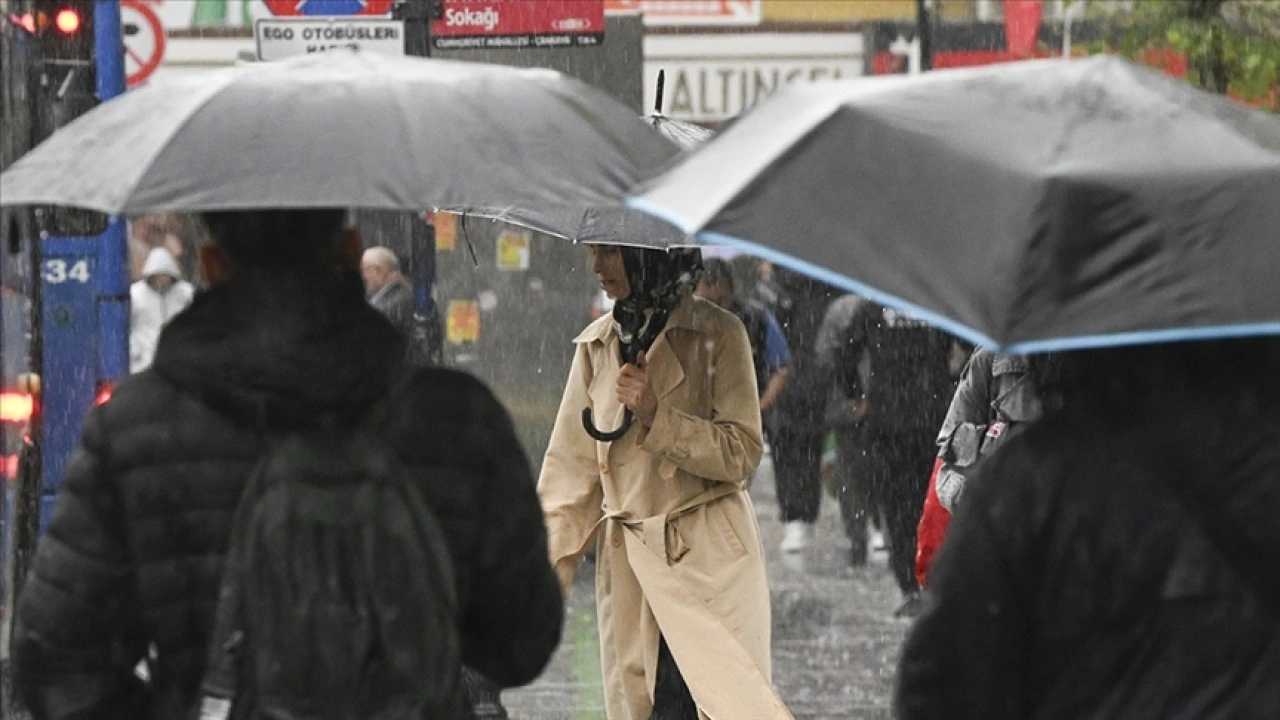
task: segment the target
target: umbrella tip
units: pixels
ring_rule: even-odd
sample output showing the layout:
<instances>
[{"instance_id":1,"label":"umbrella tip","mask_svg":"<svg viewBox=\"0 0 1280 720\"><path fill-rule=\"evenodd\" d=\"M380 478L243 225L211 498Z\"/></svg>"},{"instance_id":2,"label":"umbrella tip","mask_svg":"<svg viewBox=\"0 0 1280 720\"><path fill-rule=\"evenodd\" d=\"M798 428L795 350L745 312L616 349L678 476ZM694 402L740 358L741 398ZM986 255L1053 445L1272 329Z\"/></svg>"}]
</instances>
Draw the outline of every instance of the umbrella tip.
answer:
<instances>
[{"instance_id":1,"label":"umbrella tip","mask_svg":"<svg viewBox=\"0 0 1280 720\"><path fill-rule=\"evenodd\" d=\"M659 70L657 79L655 103L654 110L656 114L662 114L663 99L665 80L665 70Z\"/></svg>"}]
</instances>

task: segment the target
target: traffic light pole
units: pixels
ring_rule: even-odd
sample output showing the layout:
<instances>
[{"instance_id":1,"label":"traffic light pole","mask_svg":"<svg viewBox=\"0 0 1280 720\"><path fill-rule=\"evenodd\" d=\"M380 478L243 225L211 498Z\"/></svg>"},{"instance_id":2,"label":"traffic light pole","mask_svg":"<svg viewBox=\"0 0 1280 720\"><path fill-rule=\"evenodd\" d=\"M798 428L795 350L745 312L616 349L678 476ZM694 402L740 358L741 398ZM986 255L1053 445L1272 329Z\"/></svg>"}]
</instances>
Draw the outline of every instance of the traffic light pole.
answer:
<instances>
[{"instance_id":1,"label":"traffic light pole","mask_svg":"<svg viewBox=\"0 0 1280 720\"><path fill-rule=\"evenodd\" d=\"M119 216L110 218L107 229L100 237L97 260L99 339L99 380L110 383L122 378L129 373L129 301L130 279L125 219ZM123 37L121 22L121 6L119 0L95 0L94 10L96 76L96 89L99 100L104 103L122 94L126 88Z\"/></svg>"}]
</instances>

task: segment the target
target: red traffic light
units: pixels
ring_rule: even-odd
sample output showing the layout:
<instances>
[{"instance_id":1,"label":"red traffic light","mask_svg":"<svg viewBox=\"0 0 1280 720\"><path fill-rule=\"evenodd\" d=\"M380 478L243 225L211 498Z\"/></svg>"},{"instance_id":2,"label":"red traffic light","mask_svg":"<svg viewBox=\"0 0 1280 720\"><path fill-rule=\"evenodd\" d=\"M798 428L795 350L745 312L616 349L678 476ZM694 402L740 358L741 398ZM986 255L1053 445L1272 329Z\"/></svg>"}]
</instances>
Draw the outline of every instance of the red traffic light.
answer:
<instances>
[{"instance_id":1,"label":"red traffic light","mask_svg":"<svg viewBox=\"0 0 1280 720\"><path fill-rule=\"evenodd\" d=\"M57 12L54 19L54 26L62 33L68 35L75 34L81 28L82 20L79 12L73 9L64 8Z\"/></svg>"}]
</instances>

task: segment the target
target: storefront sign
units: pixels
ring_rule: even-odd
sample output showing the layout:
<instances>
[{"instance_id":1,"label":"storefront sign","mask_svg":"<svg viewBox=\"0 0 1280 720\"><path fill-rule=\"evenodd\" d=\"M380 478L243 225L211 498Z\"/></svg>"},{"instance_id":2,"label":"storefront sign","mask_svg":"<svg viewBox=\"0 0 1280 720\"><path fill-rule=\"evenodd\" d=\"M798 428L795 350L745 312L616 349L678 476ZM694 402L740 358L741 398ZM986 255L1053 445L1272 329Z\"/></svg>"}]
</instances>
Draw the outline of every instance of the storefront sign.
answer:
<instances>
[{"instance_id":1,"label":"storefront sign","mask_svg":"<svg viewBox=\"0 0 1280 720\"><path fill-rule=\"evenodd\" d=\"M861 33L817 33L795 34L761 33L746 38L734 35L651 35L645 39L645 97L655 97L658 70L665 70L664 112L673 118L697 122L720 122L731 118L750 108L776 90L789 83L822 81L862 75L864 70L863 37Z\"/></svg>"},{"instance_id":2,"label":"storefront sign","mask_svg":"<svg viewBox=\"0 0 1280 720\"><path fill-rule=\"evenodd\" d=\"M440 18L432 21L431 34L433 45L438 49L558 47L600 45L605 37L604 0L557 0L551 3L544 0L442 0Z\"/></svg>"}]
</instances>

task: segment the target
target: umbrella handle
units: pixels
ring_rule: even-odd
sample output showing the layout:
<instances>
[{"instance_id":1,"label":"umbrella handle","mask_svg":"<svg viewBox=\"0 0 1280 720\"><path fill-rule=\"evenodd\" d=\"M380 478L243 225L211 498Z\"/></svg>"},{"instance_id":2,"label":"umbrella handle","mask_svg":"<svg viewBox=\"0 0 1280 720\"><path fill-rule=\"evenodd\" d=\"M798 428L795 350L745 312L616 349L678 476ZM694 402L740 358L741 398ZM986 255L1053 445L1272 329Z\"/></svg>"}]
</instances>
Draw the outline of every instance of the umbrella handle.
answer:
<instances>
[{"instance_id":1,"label":"umbrella handle","mask_svg":"<svg viewBox=\"0 0 1280 720\"><path fill-rule=\"evenodd\" d=\"M656 87L655 100L655 113L659 114L663 114L663 103L665 83L665 70L659 70Z\"/></svg>"},{"instance_id":2,"label":"umbrella handle","mask_svg":"<svg viewBox=\"0 0 1280 720\"><path fill-rule=\"evenodd\" d=\"M609 432L601 431L595 426L592 415L592 411L589 407L582 410L582 420L583 426L588 435L600 442L612 442L621 438L629 429L633 423L634 417L629 409L625 411L622 425L616 430Z\"/></svg>"}]
</instances>

